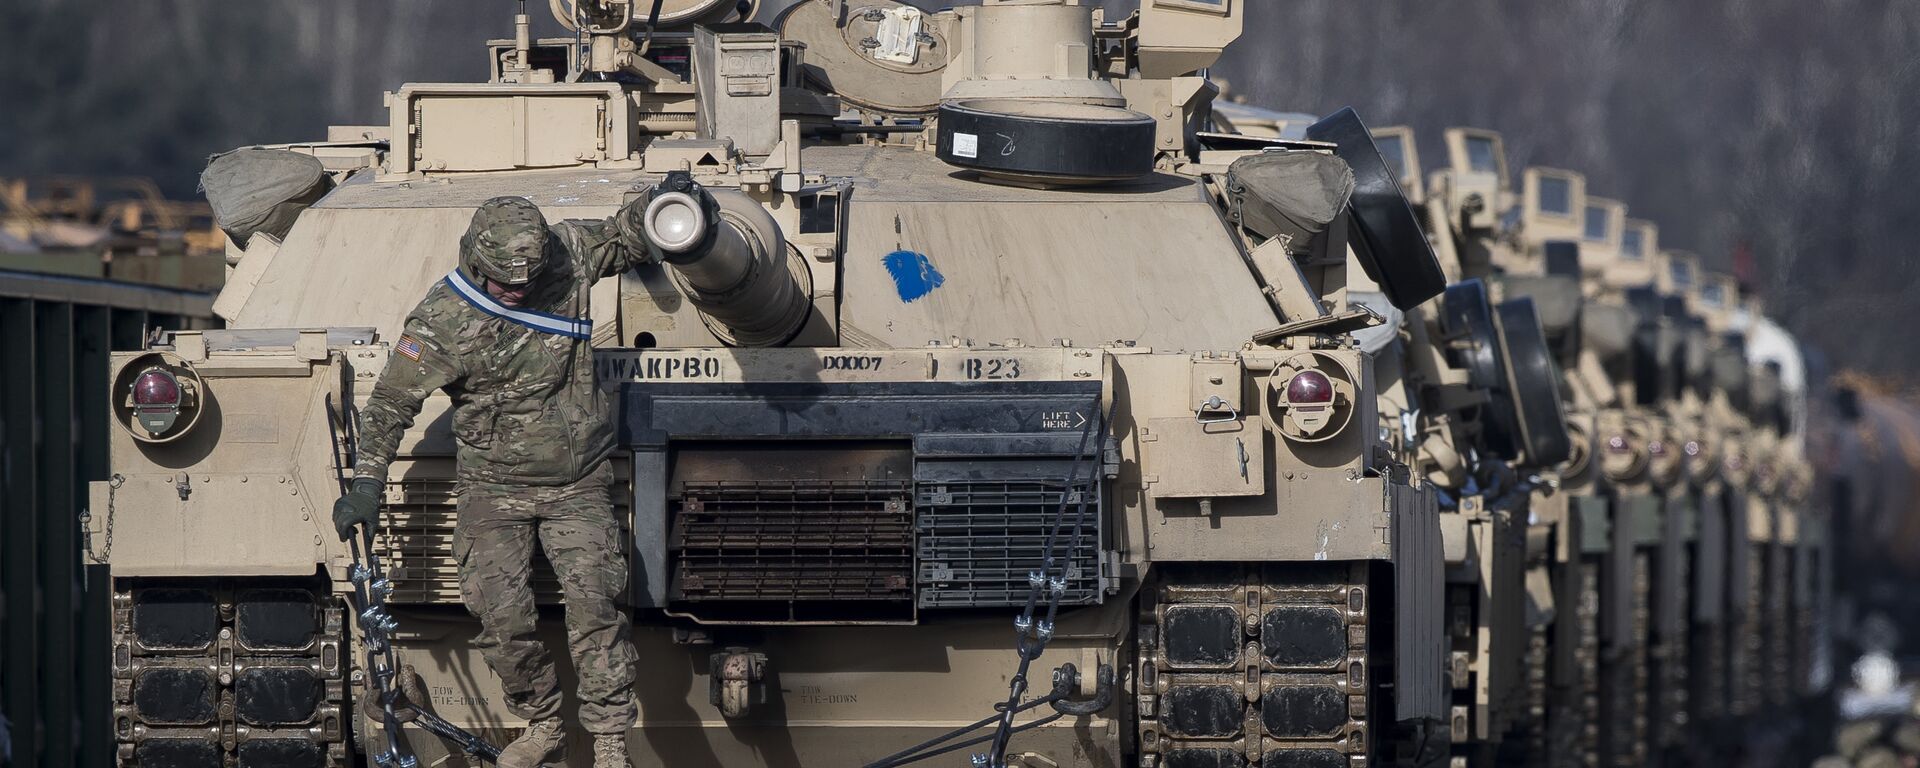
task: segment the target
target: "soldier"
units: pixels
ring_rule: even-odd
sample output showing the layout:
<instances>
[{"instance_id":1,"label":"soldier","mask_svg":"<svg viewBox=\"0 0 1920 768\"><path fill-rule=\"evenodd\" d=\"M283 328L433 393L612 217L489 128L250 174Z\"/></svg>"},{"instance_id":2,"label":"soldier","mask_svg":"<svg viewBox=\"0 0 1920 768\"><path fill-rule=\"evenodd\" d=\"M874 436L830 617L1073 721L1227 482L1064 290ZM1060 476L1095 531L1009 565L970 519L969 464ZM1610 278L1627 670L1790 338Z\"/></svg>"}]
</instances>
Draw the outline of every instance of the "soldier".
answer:
<instances>
[{"instance_id":1,"label":"soldier","mask_svg":"<svg viewBox=\"0 0 1920 768\"><path fill-rule=\"evenodd\" d=\"M537 614L528 578L536 539L557 571L564 595L568 642L577 671L582 726L594 736L594 768L629 765L625 738L637 715L632 693L635 657L627 620L614 603L629 579L610 496L613 429L609 399L594 383L587 298L592 283L642 263L659 263L663 254L642 228L647 195L602 222L568 221L550 227L538 209L524 198L498 197L481 204L461 242L460 267L433 288L407 318L390 360L361 413L359 456L350 490L335 506L334 522L343 541L360 525L372 527L397 445L431 391L444 390L450 395L460 489L454 547L464 604L483 624L475 644L501 680L508 709L531 724L500 756L501 768L527 768L564 758L564 740L555 665L535 632ZM696 196L713 211L711 196L693 186ZM694 253L712 246L711 229Z\"/></svg>"}]
</instances>

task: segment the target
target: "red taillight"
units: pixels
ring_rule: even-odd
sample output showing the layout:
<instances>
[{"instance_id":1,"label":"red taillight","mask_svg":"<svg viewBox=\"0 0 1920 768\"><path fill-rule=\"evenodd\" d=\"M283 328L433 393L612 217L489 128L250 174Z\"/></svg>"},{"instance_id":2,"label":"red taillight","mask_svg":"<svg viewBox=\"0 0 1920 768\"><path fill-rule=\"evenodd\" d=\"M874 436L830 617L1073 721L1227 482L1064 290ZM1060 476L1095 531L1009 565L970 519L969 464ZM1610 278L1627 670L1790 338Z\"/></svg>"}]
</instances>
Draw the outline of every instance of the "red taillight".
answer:
<instances>
[{"instance_id":1,"label":"red taillight","mask_svg":"<svg viewBox=\"0 0 1920 768\"><path fill-rule=\"evenodd\" d=\"M171 374L159 368L154 368L142 373L133 384L132 399L137 406L148 407L178 407L181 403L181 390L177 379Z\"/></svg>"},{"instance_id":2,"label":"red taillight","mask_svg":"<svg viewBox=\"0 0 1920 768\"><path fill-rule=\"evenodd\" d=\"M1331 381L1326 375L1314 370L1304 370L1292 376L1287 385L1286 392L1289 403L1293 405L1318 405L1331 403L1334 398L1334 389Z\"/></svg>"}]
</instances>

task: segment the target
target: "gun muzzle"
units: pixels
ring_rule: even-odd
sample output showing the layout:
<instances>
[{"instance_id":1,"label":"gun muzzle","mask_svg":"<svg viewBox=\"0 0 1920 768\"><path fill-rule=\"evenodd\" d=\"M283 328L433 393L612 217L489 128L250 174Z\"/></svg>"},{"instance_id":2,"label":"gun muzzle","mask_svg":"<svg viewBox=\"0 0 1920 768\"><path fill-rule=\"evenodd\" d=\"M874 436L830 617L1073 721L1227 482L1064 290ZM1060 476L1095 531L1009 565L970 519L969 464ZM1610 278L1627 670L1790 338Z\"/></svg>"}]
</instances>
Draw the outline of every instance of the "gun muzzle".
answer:
<instances>
[{"instance_id":1,"label":"gun muzzle","mask_svg":"<svg viewBox=\"0 0 1920 768\"><path fill-rule=\"evenodd\" d=\"M803 282L805 265L795 265L777 223L758 202L737 190L708 190L718 204L717 213L705 208L694 194L682 191L658 191L643 213L648 235L663 252L679 287L706 320L710 330L726 344L737 346L777 346L793 338L809 316L810 295ZM713 240L711 248L699 249L711 231Z\"/></svg>"}]
</instances>

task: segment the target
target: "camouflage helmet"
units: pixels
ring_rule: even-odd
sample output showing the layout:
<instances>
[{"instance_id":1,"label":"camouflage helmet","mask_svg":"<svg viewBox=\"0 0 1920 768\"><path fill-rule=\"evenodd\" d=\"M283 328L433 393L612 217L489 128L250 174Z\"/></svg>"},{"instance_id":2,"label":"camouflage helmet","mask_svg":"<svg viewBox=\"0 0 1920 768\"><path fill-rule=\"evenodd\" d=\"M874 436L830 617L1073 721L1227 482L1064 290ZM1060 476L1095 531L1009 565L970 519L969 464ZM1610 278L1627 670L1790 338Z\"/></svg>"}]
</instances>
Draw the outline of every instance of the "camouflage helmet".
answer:
<instances>
[{"instance_id":1,"label":"camouflage helmet","mask_svg":"<svg viewBox=\"0 0 1920 768\"><path fill-rule=\"evenodd\" d=\"M504 196L489 199L476 210L469 228L461 239L461 267L472 276L512 285L527 283L545 267L550 236L547 222L537 207L524 198Z\"/></svg>"}]
</instances>

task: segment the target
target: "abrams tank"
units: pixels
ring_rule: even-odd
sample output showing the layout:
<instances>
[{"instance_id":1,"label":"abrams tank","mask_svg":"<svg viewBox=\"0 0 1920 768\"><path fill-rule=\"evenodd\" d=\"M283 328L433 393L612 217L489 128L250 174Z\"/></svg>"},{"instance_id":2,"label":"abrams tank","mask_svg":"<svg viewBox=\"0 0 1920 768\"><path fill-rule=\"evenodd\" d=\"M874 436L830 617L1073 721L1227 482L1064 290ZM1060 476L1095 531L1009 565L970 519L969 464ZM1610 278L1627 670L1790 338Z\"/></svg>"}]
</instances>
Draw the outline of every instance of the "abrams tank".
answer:
<instances>
[{"instance_id":1,"label":"abrams tank","mask_svg":"<svg viewBox=\"0 0 1920 768\"><path fill-rule=\"evenodd\" d=\"M1575 524L1566 508L1589 452L1570 423L1559 380L1563 359L1577 350L1577 339L1568 339L1568 297L1577 303L1578 279L1543 268L1544 255L1524 243L1518 218L1505 214L1516 206L1496 134L1462 129L1447 130L1447 162L1423 183L1413 131L1404 127L1379 130L1379 142L1400 160L1396 173L1422 199L1422 220L1452 284L1436 300L1406 313L1405 331L1378 365L1396 372L1381 390L1383 412L1392 412L1404 460L1443 497L1442 532L1446 551L1452 751L1456 764L1539 763L1576 754L1566 745L1550 748L1548 722L1583 717L1552 698L1557 668L1572 668L1573 658L1556 659L1574 646L1554 643L1553 628L1573 626L1579 602L1559 598L1557 586L1577 576L1562 555Z\"/></svg>"},{"instance_id":2,"label":"abrams tank","mask_svg":"<svg viewBox=\"0 0 1920 768\"><path fill-rule=\"evenodd\" d=\"M387 123L330 128L328 141L258 147L230 155L209 195L257 215L230 226L233 270L216 306L226 330L175 333L115 360L113 480L93 487L95 541L113 539L115 726L121 764L147 766L386 763L473 764L520 729L477 651L456 576L453 445L483 436L435 396L405 437L367 553L337 542L324 517L350 463L355 409L389 363L404 314L455 266L458 240L477 204L501 194L528 198L551 220L604 217L639 193L668 258L596 285L589 298L598 380L616 406L634 640L642 660L633 748L640 765L1344 765L1437 759L1448 717L1439 496L1381 445L1374 362L1356 335L1384 319L1348 291L1363 272L1385 306L1409 311L1441 292L1441 270L1366 127L1349 111L1314 122L1301 138L1234 136L1210 130L1207 68L1241 30L1241 4L1147 0L1125 17L1069 2L991 2L933 13L885 0L807 0L768 20L725 2L582 2L560 8L573 38L534 39L525 14L486 48L487 83L410 83L387 95ZM562 647L559 589L538 558L533 579L548 647ZM717 211L673 201L693 182L714 193ZM706 257L680 260L671 245L714 234Z\"/></svg>"},{"instance_id":3,"label":"abrams tank","mask_svg":"<svg viewBox=\"0 0 1920 768\"><path fill-rule=\"evenodd\" d=\"M1760 479L1756 455L1775 463L1802 450L1792 418L1797 396L1773 395L1755 406L1749 381L1790 380L1801 367L1792 340L1739 301L1731 278L1705 272L1692 254L1660 249L1652 222L1626 218L1625 204L1588 196L1580 173L1531 167L1512 190L1499 134L1479 129L1447 129L1442 166L1423 181L1412 129L1384 128L1375 137L1413 198L1451 284L1440 298L1406 312L1397 339L1373 335L1383 431L1400 434L1401 460L1440 492L1448 582L1452 752L1456 764L1647 764L1695 760L1764 714L1820 694L1821 633L1825 523L1800 486ZM1744 340L1755 331L1770 335L1769 354L1750 356Z\"/></svg>"}]
</instances>

